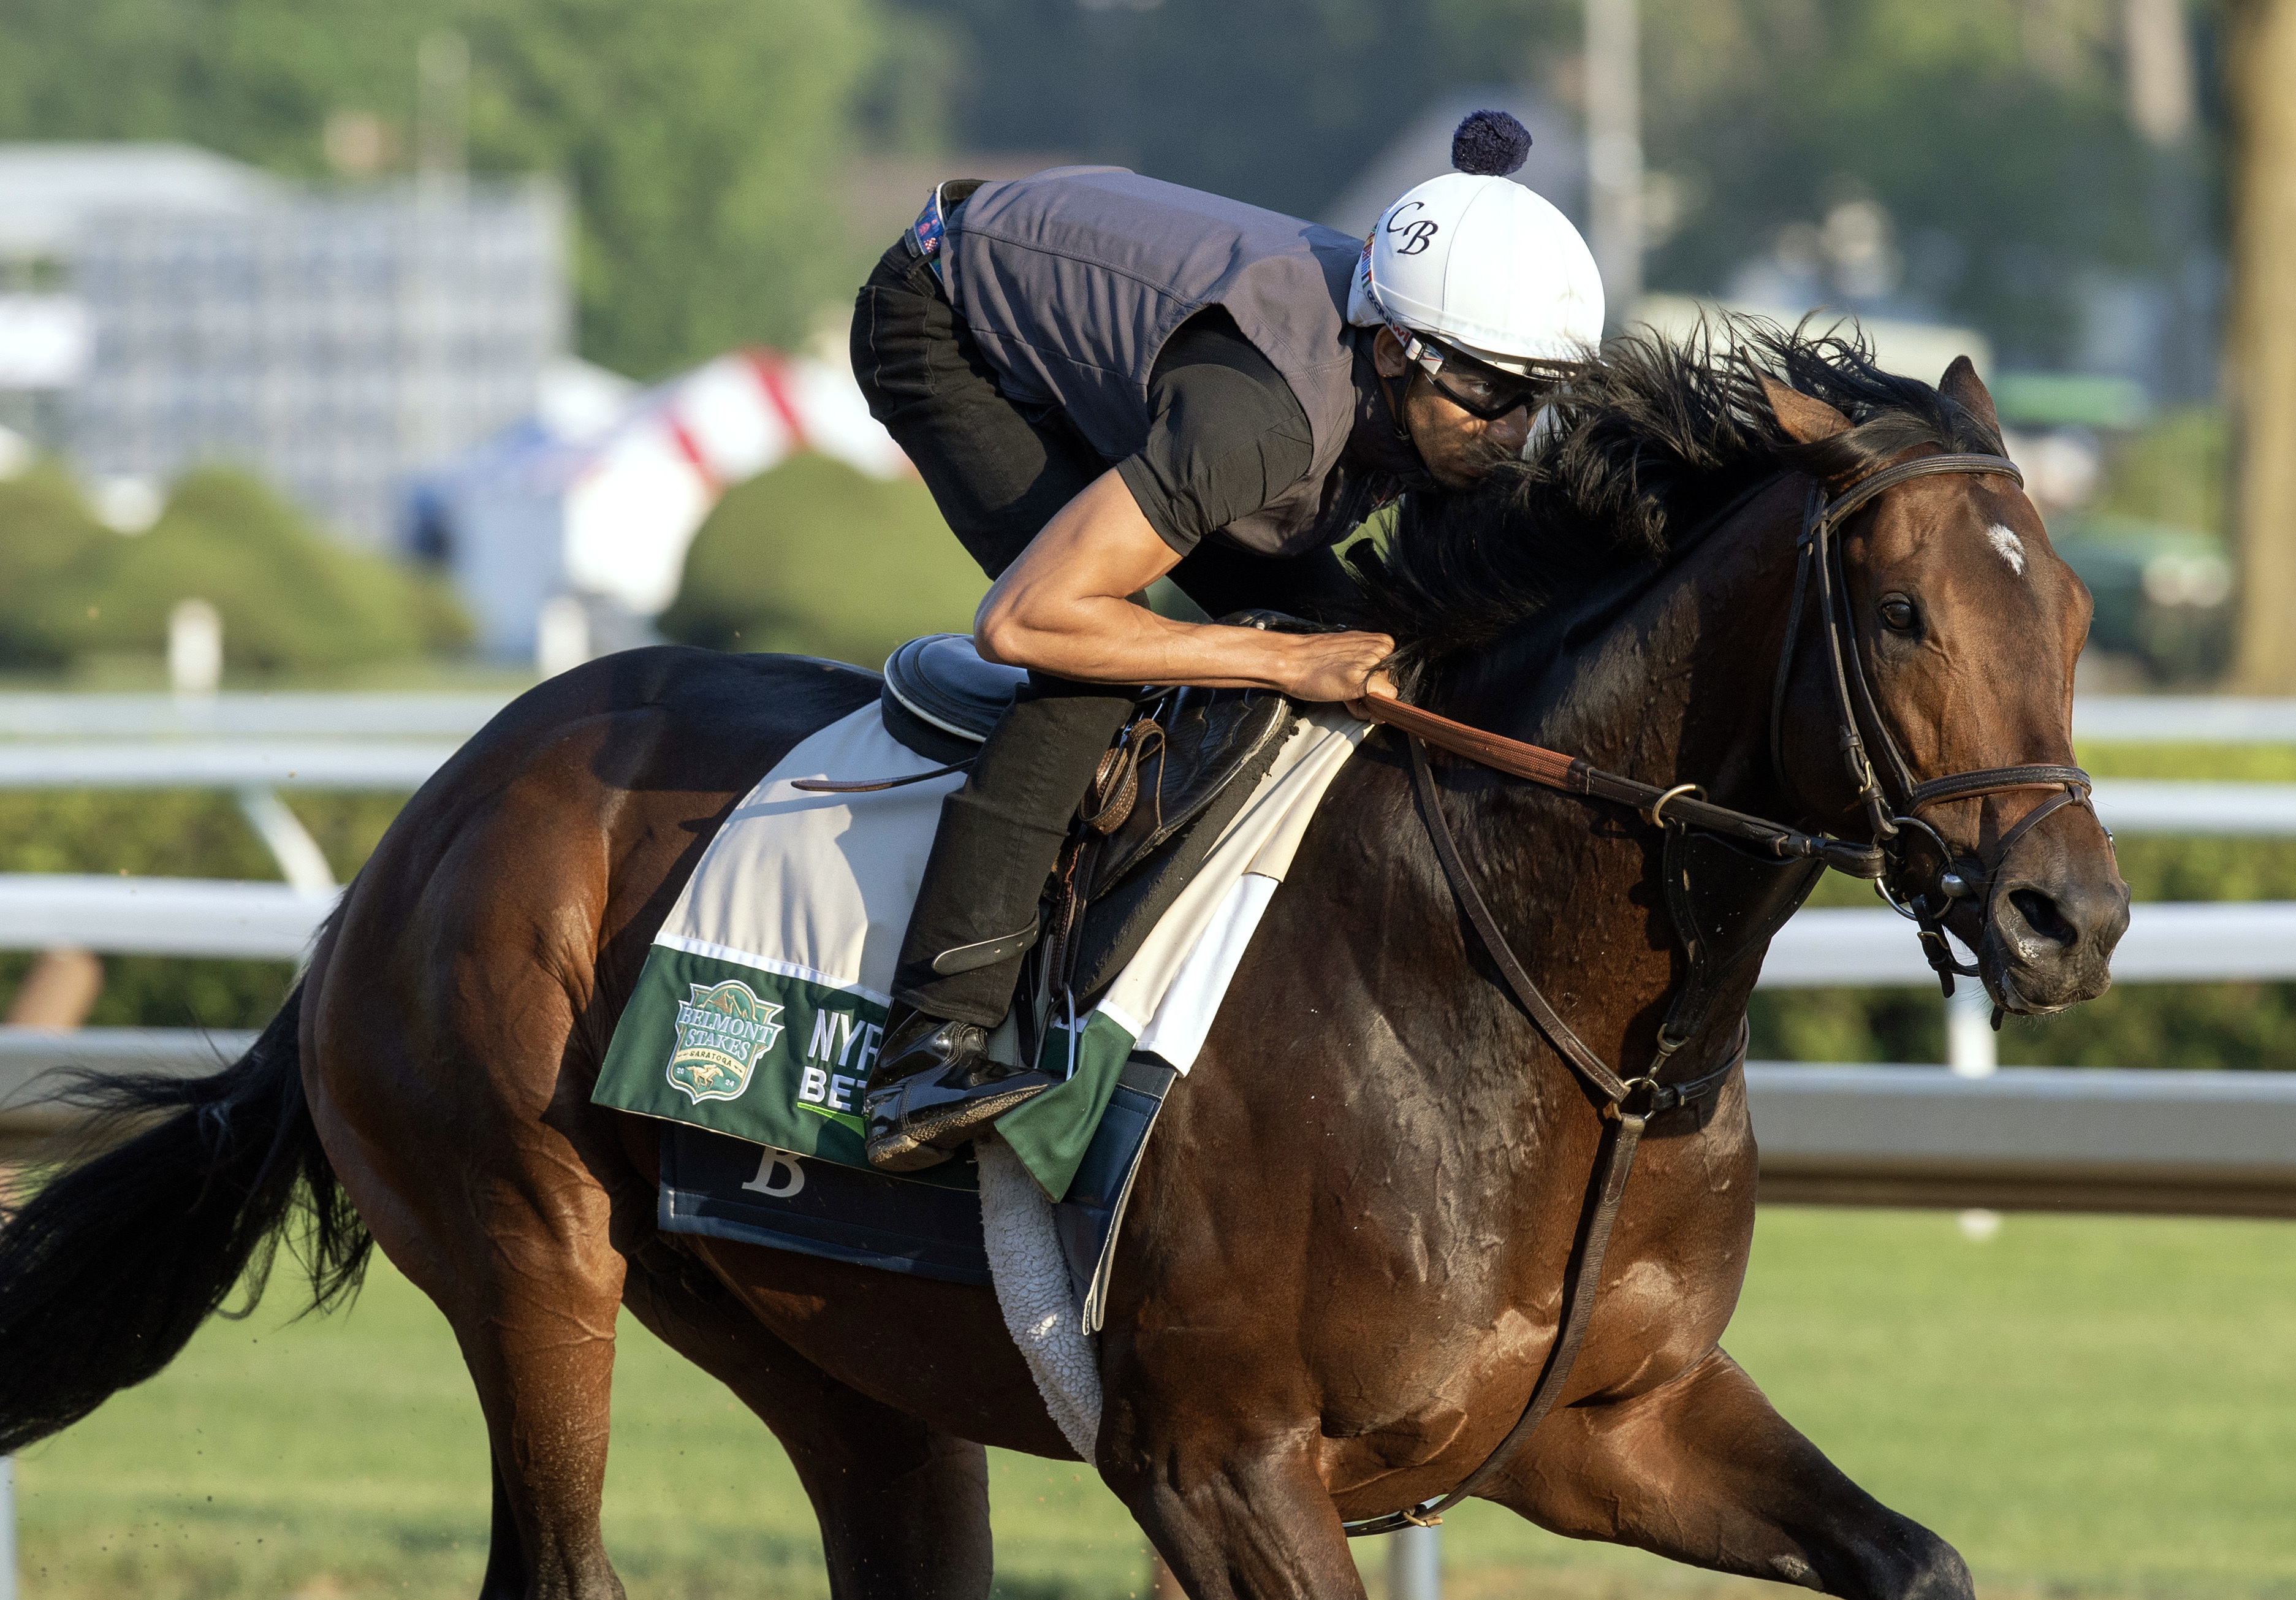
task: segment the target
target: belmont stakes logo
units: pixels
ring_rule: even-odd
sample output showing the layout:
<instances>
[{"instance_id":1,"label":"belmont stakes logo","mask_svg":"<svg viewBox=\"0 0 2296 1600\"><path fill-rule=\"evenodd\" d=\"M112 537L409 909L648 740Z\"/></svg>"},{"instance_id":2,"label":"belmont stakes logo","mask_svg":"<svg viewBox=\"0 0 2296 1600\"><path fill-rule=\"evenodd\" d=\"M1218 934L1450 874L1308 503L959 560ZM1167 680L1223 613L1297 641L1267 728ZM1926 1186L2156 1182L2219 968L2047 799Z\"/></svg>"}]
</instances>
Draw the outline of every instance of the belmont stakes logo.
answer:
<instances>
[{"instance_id":1,"label":"belmont stakes logo","mask_svg":"<svg viewBox=\"0 0 2296 1600\"><path fill-rule=\"evenodd\" d=\"M784 1007L761 999L742 981L731 980L712 986L691 985L691 998L679 1003L676 1029L676 1043L665 1071L668 1082L697 1104L707 1100L732 1100L745 1092L758 1060L775 1045L783 1029L776 1020Z\"/></svg>"}]
</instances>

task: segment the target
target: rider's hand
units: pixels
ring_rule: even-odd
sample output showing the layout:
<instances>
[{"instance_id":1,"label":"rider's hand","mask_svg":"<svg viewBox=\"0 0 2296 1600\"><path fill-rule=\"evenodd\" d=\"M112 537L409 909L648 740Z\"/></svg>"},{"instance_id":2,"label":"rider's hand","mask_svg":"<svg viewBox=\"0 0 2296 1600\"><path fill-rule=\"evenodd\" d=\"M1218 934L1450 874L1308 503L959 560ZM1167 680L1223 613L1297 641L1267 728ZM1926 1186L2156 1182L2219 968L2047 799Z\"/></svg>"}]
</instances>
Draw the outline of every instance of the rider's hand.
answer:
<instances>
[{"instance_id":1,"label":"rider's hand","mask_svg":"<svg viewBox=\"0 0 2296 1600\"><path fill-rule=\"evenodd\" d=\"M1372 696L1395 698L1394 685L1378 668L1395 650L1393 639L1382 634L1349 632L1345 633L1278 636L1292 648L1292 659L1281 689L1293 699L1311 702L1344 702Z\"/></svg>"}]
</instances>

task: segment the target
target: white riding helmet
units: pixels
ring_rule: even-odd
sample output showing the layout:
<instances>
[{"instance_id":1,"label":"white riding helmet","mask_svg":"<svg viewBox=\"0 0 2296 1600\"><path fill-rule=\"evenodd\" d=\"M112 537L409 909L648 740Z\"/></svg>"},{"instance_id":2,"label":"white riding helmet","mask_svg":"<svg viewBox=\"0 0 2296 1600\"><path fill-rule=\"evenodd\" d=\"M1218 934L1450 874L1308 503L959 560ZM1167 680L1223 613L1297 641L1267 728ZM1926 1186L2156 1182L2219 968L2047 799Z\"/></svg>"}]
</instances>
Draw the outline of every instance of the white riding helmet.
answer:
<instances>
[{"instance_id":1,"label":"white riding helmet","mask_svg":"<svg viewBox=\"0 0 2296 1600\"><path fill-rule=\"evenodd\" d=\"M1525 376L1551 375L1592 359L1601 337L1605 307L1602 281L1590 250L1570 221L1548 201L1503 175L1520 168L1530 139L1517 122L1502 113L1478 111L1463 123L1454 143L1454 163L1464 168L1420 184L1386 209L1366 240L1350 287L1349 323L1431 335L1492 366Z\"/></svg>"}]
</instances>

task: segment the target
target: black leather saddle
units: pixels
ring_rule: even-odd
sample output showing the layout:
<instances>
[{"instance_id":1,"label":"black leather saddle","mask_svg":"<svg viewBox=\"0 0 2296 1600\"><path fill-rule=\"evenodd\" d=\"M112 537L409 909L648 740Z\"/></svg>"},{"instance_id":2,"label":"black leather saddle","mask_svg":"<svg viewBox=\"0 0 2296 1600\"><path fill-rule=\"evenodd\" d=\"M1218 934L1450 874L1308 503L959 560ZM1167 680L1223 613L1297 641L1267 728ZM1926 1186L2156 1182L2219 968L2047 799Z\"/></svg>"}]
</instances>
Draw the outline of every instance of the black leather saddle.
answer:
<instances>
[{"instance_id":1,"label":"black leather saddle","mask_svg":"<svg viewBox=\"0 0 2296 1600\"><path fill-rule=\"evenodd\" d=\"M1084 1002L1112 980L1208 857L1220 834L1249 800L1298 719L1289 702L1272 691L1148 686L1137 692L1140 707L1112 748L1088 805L1100 825L1079 821L1062 860L1061 893L1048 905L1040 948L1041 980ZM1003 716L1027 672L980 661L968 636L942 633L908 641L887 660L879 710L888 733L921 755L950 764L970 759ZM1253 611L1225 619L1240 626L1306 626L1272 613Z\"/></svg>"},{"instance_id":2,"label":"black leather saddle","mask_svg":"<svg viewBox=\"0 0 2296 1600\"><path fill-rule=\"evenodd\" d=\"M945 761L966 760L988 737L1028 677L1027 670L982 661L967 635L935 634L914 638L898 647L885 662L880 707L885 727L899 742L921 754Z\"/></svg>"}]
</instances>

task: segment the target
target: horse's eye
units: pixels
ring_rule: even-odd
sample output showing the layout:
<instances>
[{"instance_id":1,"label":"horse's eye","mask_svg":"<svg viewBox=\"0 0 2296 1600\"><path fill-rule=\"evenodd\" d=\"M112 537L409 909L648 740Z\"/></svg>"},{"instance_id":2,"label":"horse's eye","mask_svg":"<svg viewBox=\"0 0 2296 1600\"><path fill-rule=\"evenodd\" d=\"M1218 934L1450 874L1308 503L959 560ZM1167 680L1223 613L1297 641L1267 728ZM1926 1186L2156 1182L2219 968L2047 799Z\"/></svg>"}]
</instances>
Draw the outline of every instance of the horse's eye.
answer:
<instances>
[{"instance_id":1,"label":"horse's eye","mask_svg":"<svg viewBox=\"0 0 2296 1600\"><path fill-rule=\"evenodd\" d=\"M1901 595L1893 595L1886 597L1881 602L1879 608L1882 619L1887 626L1897 631L1909 631L1914 628L1916 619L1915 609L1910 601Z\"/></svg>"}]
</instances>

